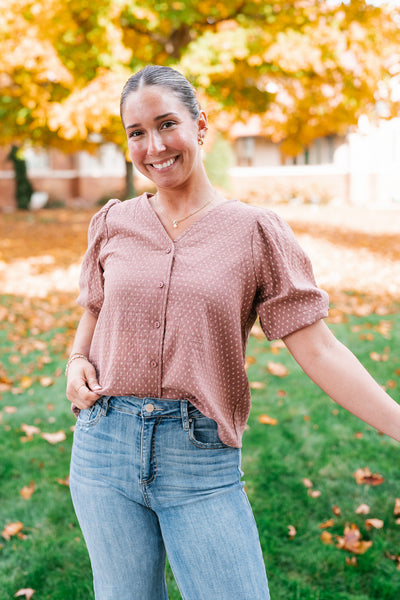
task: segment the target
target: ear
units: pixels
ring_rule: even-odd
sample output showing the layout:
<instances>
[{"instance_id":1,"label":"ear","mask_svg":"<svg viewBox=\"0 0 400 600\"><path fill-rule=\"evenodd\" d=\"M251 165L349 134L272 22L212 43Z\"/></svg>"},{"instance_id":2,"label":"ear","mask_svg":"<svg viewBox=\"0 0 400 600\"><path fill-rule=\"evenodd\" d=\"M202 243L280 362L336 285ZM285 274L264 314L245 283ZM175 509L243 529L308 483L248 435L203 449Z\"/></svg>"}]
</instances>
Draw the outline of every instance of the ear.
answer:
<instances>
[{"instance_id":1,"label":"ear","mask_svg":"<svg viewBox=\"0 0 400 600\"><path fill-rule=\"evenodd\" d=\"M203 139L205 137L208 127L208 121L207 114L202 109L198 120L198 134L199 138Z\"/></svg>"}]
</instances>

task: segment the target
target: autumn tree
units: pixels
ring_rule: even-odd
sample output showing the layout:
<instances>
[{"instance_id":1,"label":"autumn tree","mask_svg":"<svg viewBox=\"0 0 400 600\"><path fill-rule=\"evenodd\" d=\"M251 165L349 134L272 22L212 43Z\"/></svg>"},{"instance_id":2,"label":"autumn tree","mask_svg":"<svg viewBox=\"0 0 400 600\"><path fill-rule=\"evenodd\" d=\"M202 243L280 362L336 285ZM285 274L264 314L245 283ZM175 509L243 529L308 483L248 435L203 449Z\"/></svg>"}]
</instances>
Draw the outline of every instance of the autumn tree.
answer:
<instances>
[{"instance_id":1,"label":"autumn tree","mask_svg":"<svg viewBox=\"0 0 400 600\"><path fill-rule=\"evenodd\" d=\"M27 140L44 145L57 145L66 150L91 147L96 132L102 139L124 144L118 112L119 97L122 84L130 73L149 63L165 64L178 68L197 86L201 98L219 130L228 132L234 120L247 118L254 113L260 114L263 134L282 145L284 153L295 155L317 137L344 132L364 113L374 114L377 106L385 106L386 116L396 114L398 107L391 99L390 87L399 61L399 10L385 5L378 7L363 0L338 1L302 0L295 1L227 0L173 1L168 3L128 0L46 0L0 0L5 25L0 33L0 49L3 65L0 81L1 144Z\"/></svg>"}]
</instances>

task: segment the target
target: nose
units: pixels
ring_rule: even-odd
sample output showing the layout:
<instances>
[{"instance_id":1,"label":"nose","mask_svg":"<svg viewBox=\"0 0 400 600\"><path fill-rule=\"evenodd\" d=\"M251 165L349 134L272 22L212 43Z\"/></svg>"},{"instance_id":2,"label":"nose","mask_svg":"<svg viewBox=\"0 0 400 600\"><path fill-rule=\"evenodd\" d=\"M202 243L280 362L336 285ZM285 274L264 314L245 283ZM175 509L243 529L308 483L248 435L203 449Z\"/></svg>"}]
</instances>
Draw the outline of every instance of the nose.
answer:
<instances>
[{"instance_id":1,"label":"nose","mask_svg":"<svg viewBox=\"0 0 400 600\"><path fill-rule=\"evenodd\" d=\"M166 149L166 147L163 141L159 132L155 132L151 132L149 135L148 140L148 146L147 151L149 155L156 154Z\"/></svg>"}]
</instances>

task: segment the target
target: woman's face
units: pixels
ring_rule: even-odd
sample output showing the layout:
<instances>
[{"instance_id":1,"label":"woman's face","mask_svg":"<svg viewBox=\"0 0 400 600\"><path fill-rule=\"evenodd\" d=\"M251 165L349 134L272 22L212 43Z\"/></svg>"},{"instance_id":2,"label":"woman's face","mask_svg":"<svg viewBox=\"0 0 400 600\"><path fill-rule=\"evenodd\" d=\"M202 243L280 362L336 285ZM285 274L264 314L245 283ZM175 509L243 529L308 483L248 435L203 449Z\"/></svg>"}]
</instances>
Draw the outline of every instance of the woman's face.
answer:
<instances>
[{"instance_id":1,"label":"woman's face","mask_svg":"<svg viewBox=\"0 0 400 600\"><path fill-rule=\"evenodd\" d=\"M202 112L199 119L195 120L189 111L177 96L169 88L157 86L146 86L130 94L126 99L122 114L124 127L127 135L129 152L132 162L139 171L154 182L158 188L175 188L184 186L196 173L202 164L201 155L198 143L199 137L204 134L207 123L206 114Z\"/></svg>"}]
</instances>

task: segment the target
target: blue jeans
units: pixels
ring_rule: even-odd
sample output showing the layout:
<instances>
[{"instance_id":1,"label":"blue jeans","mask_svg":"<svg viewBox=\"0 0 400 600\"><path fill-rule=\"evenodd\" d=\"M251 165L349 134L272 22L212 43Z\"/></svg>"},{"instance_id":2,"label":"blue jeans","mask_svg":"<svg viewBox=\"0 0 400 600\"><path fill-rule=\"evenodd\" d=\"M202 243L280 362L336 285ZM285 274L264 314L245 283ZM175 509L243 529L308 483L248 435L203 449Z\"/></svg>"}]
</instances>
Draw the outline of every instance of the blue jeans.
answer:
<instances>
[{"instance_id":1,"label":"blue jeans","mask_svg":"<svg viewBox=\"0 0 400 600\"><path fill-rule=\"evenodd\" d=\"M92 565L96 600L166 600L165 563L166 553L183 600L269 600L267 579L255 521L241 481L240 450L225 445L218 437L216 423L203 415L186 400L141 399L130 396L103 397L90 409L81 411L75 429L71 463L70 486L75 509L88 549Z\"/></svg>"}]
</instances>

